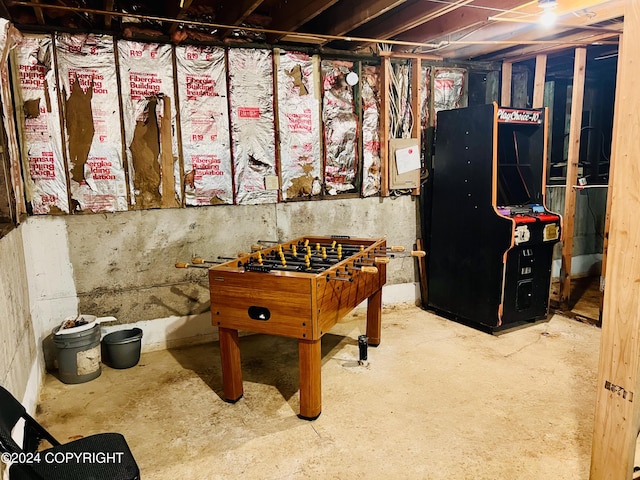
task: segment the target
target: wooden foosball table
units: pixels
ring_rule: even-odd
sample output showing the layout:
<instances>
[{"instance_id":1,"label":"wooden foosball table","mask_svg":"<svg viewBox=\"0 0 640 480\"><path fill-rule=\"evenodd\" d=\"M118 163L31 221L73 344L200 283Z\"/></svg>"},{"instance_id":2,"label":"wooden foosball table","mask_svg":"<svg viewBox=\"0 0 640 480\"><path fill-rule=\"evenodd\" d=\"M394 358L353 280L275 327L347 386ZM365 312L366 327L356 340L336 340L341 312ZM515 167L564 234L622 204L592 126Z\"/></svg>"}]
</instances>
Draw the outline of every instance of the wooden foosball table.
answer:
<instances>
[{"instance_id":1,"label":"wooden foosball table","mask_svg":"<svg viewBox=\"0 0 640 480\"><path fill-rule=\"evenodd\" d=\"M209 276L212 322L219 330L224 397L226 401L236 402L244 395L238 330L298 338L299 348L300 417L309 420L317 418L321 412L321 338L344 316L367 298L366 334L370 345L380 344L382 288L386 281L387 246L384 239L372 239L324 236L308 236L257 250L221 264L209 267Z\"/></svg>"}]
</instances>

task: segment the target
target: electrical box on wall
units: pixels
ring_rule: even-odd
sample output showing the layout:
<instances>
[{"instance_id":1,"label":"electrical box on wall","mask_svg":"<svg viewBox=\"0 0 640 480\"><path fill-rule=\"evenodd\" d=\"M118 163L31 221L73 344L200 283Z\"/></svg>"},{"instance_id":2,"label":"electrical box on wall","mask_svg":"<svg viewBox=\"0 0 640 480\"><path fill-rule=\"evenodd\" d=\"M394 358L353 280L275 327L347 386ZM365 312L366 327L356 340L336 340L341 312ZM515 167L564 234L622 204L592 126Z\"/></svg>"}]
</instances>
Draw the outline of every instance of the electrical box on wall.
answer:
<instances>
[{"instance_id":1,"label":"electrical box on wall","mask_svg":"<svg viewBox=\"0 0 640 480\"><path fill-rule=\"evenodd\" d=\"M414 189L419 187L420 179L420 155L418 138L395 138L389 140L389 188L393 190L404 189Z\"/></svg>"}]
</instances>

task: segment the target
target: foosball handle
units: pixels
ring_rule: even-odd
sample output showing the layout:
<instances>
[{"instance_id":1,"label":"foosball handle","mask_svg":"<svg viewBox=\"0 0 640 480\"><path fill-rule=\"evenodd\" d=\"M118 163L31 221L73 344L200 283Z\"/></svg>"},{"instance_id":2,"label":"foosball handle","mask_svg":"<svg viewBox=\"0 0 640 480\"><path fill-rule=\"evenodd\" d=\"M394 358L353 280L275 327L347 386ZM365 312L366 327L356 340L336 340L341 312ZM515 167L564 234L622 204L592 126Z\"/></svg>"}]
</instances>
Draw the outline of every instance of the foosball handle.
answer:
<instances>
[{"instance_id":1,"label":"foosball handle","mask_svg":"<svg viewBox=\"0 0 640 480\"><path fill-rule=\"evenodd\" d=\"M195 264L204 264L205 262L206 261L202 258L200 257L195 257L193 258L192 259L192 263Z\"/></svg>"},{"instance_id":2,"label":"foosball handle","mask_svg":"<svg viewBox=\"0 0 640 480\"><path fill-rule=\"evenodd\" d=\"M362 266L360 270L364 273L378 273L378 268L374 266Z\"/></svg>"},{"instance_id":3,"label":"foosball handle","mask_svg":"<svg viewBox=\"0 0 640 480\"><path fill-rule=\"evenodd\" d=\"M177 262L175 265L176 268L188 268L189 266L189 264L185 262Z\"/></svg>"},{"instance_id":4,"label":"foosball handle","mask_svg":"<svg viewBox=\"0 0 640 480\"><path fill-rule=\"evenodd\" d=\"M386 264L390 263L390 258L385 256L381 256L383 257L375 257L374 259L374 263L381 264Z\"/></svg>"},{"instance_id":5,"label":"foosball handle","mask_svg":"<svg viewBox=\"0 0 640 480\"><path fill-rule=\"evenodd\" d=\"M415 251L411 251L411 256L418 257L425 257L426 253L425 251L419 250L413 250Z\"/></svg>"},{"instance_id":6,"label":"foosball handle","mask_svg":"<svg viewBox=\"0 0 640 480\"><path fill-rule=\"evenodd\" d=\"M393 252L403 252L405 251L405 247L403 246L393 246L389 247L389 250Z\"/></svg>"}]
</instances>

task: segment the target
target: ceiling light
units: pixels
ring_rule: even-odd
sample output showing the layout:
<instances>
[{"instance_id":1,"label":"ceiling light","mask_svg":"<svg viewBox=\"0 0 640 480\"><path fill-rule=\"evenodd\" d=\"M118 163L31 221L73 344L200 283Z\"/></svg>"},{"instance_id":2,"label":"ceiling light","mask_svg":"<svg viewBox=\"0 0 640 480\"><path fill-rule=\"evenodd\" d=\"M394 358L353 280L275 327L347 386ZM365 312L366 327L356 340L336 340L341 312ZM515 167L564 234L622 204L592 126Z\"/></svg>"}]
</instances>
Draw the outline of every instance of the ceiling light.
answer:
<instances>
[{"instance_id":1,"label":"ceiling light","mask_svg":"<svg viewBox=\"0 0 640 480\"><path fill-rule=\"evenodd\" d=\"M545 26L550 26L554 24L557 18L556 13L551 9L545 9L545 10L539 19L539 23Z\"/></svg>"},{"instance_id":2,"label":"ceiling light","mask_svg":"<svg viewBox=\"0 0 640 480\"><path fill-rule=\"evenodd\" d=\"M550 26L554 24L557 17L555 11L554 11L557 4L556 0L538 0L538 6L543 9L543 12L539 19L539 23L545 26Z\"/></svg>"}]
</instances>

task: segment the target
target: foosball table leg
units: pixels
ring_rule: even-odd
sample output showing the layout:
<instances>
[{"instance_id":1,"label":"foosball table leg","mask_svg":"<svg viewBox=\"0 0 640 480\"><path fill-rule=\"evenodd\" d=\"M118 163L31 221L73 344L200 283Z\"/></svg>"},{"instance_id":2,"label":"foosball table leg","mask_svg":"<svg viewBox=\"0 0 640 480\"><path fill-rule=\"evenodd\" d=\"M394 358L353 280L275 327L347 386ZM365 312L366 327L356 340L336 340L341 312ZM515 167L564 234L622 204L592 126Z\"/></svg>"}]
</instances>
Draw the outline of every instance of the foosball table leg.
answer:
<instances>
[{"instance_id":1,"label":"foosball table leg","mask_svg":"<svg viewBox=\"0 0 640 480\"><path fill-rule=\"evenodd\" d=\"M219 327L219 337L221 357L221 363L223 382L224 397L227 402L236 403L243 395L243 391L241 362L238 330Z\"/></svg>"},{"instance_id":2,"label":"foosball table leg","mask_svg":"<svg viewBox=\"0 0 640 480\"><path fill-rule=\"evenodd\" d=\"M372 346L379 346L381 339L381 325L382 303L382 289L379 289L370 296L367 300L367 317L366 332L368 339L368 344Z\"/></svg>"},{"instance_id":3,"label":"foosball table leg","mask_svg":"<svg viewBox=\"0 0 640 480\"><path fill-rule=\"evenodd\" d=\"M321 339L309 340L299 339L299 356L300 410L299 417L306 420L315 420L321 413Z\"/></svg>"}]
</instances>

